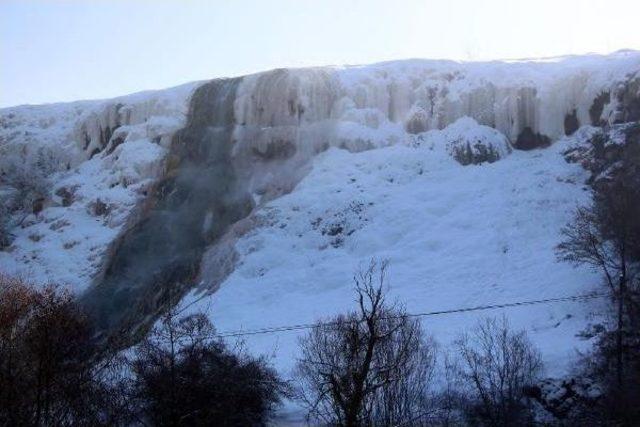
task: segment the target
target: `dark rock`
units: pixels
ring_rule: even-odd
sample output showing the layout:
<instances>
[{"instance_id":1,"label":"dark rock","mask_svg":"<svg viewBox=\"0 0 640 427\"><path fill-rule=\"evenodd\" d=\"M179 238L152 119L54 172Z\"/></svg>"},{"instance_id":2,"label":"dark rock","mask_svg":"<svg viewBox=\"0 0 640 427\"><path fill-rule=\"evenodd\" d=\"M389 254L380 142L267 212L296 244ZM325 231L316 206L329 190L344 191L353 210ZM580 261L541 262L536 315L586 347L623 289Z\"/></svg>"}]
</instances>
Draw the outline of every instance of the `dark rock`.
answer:
<instances>
[{"instance_id":1,"label":"dark rock","mask_svg":"<svg viewBox=\"0 0 640 427\"><path fill-rule=\"evenodd\" d=\"M105 216L109 213L110 209L108 205L100 200L100 198L99 198L93 203L92 207L92 211L95 216Z\"/></svg>"},{"instance_id":2,"label":"dark rock","mask_svg":"<svg viewBox=\"0 0 640 427\"><path fill-rule=\"evenodd\" d=\"M581 126L577 117L577 110L573 109L572 113L566 113L564 120L564 131L567 136L571 135Z\"/></svg>"},{"instance_id":3,"label":"dark rock","mask_svg":"<svg viewBox=\"0 0 640 427\"><path fill-rule=\"evenodd\" d=\"M594 100L591 107L589 109L589 114L592 126L601 126L607 122L601 119L602 114L605 105L609 104L611 100L610 93L609 91L605 91L598 95Z\"/></svg>"},{"instance_id":4,"label":"dark rock","mask_svg":"<svg viewBox=\"0 0 640 427\"><path fill-rule=\"evenodd\" d=\"M616 116L614 123L624 123L640 120L640 76L629 79L616 90L616 98L618 102Z\"/></svg>"},{"instance_id":5,"label":"dark rock","mask_svg":"<svg viewBox=\"0 0 640 427\"><path fill-rule=\"evenodd\" d=\"M126 136L124 135L119 135L115 137L114 137L109 146L106 152L107 156L113 153L116 148L120 145L125 142Z\"/></svg>"},{"instance_id":6,"label":"dark rock","mask_svg":"<svg viewBox=\"0 0 640 427\"><path fill-rule=\"evenodd\" d=\"M63 207L67 207L74 203L75 197L75 196L73 191L66 187L62 187L57 190L56 189L55 195L59 196L61 199L62 205Z\"/></svg>"},{"instance_id":7,"label":"dark rock","mask_svg":"<svg viewBox=\"0 0 640 427\"><path fill-rule=\"evenodd\" d=\"M531 150L531 149L548 147L550 145L551 141L549 137L545 135L538 133L534 133L531 127L527 126L520 132L514 145L516 149L525 150Z\"/></svg>"}]
</instances>

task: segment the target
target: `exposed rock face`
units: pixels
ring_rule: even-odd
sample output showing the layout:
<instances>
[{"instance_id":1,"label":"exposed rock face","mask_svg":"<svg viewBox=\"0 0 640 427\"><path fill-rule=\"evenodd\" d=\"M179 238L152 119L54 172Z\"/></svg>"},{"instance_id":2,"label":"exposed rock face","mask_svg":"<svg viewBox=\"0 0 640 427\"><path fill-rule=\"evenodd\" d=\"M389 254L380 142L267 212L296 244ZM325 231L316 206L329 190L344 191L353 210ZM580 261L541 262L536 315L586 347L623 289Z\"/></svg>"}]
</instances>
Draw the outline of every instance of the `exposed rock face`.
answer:
<instances>
[{"instance_id":1,"label":"exposed rock face","mask_svg":"<svg viewBox=\"0 0 640 427\"><path fill-rule=\"evenodd\" d=\"M608 90L602 92L595 97L589 111L590 121L593 126L604 126L612 124L618 124L631 122L640 120L640 70L627 75Z\"/></svg>"},{"instance_id":2,"label":"exposed rock face","mask_svg":"<svg viewBox=\"0 0 640 427\"><path fill-rule=\"evenodd\" d=\"M231 160L232 136L234 125L233 105L240 79L214 80L200 87L193 95L187 125L175 134L172 140L166 176L155 187L147 202L147 208L138 223L121 237L102 280L85 295L85 301L91 308L90 312L95 315L101 327L105 329L139 323L147 316L151 316L172 298L179 298L187 283L197 275L201 256L205 246L222 234L228 226L248 214L252 207L251 198L239 188L235 169Z\"/></svg>"},{"instance_id":3,"label":"exposed rock face","mask_svg":"<svg viewBox=\"0 0 640 427\"><path fill-rule=\"evenodd\" d=\"M569 136L573 134L581 126L577 117L577 110L575 109L570 113L566 113L564 121L564 127L565 135Z\"/></svg>"},{"instance_id":4,"label":"exposed rock face","mask_svg":"<svg viewBox=\"0 0 640 427\"><path fill-rule=\"evenodd\" d=\"M581 144L567 151L565 155L568 161L580 162L583 167L592 173L588 181L594 190L593 194L594 206L598 209L612 210L615 216L623 215L625 219L625 231L631 235L640 235L640 122L632 122L623 124L614 125L610 128L594 130ZM640 244L628 244L627 253L634 259L640 259Z\"/></svg>"},{"instance_id":5,"label":"exposed rock face","mask_svg":"<svg viewBox=\"0 0 640 427\"><path fill-rule=\"evenodd\" d=\"M538 133L534 133L531 127L526 126L521 132L518 136L516 141L514 145L517 149L525 150L529 150L537 148L543 148L548 146L551 144L551 140L548 136Z\"/></svg>"},{"instance_id":6,"label":"exposed rock face","mask_svg":"<svg viewBox=\"0 0 640 427\"><path fill-rule=\"evenodd\" d=\"M604 119L602 119L602 114L606 105L610 103L611 99L609 90L601 93L595 97L591 106L589 109L589 114L592 126L601 126L606 123Z\"/></svg>"},{"instance_id":7,"label":"exposed rock face","mask_svg":"<svg viewBox=\"0 0 640 427\"><path fill-rule=\"evenodd\" d=\"M591 172L590 185L601 185L616 178L616 174L621 173L623 169L629 172L635 172L637 182L640 183L640 122L629 122L631 123L618 124L606 129L593 129L584 136L581 144L571 148L565 152L565 158L571 162L578 162L586 169ZM628 177L632 182L635 178Z\"/></svg>"},{"instance_id":8,"label":"exposed rock face","mask_svg":"<svg viewBox=\"0 0 640 427\"><path fill-rule=\"evenodd\" d=\"M620 84L616 90L616 98L618 102L618 108L615 116L614 123L624 123L634 121L640 121L640 71L627 80Z\"/></svg>"}]
</instances>

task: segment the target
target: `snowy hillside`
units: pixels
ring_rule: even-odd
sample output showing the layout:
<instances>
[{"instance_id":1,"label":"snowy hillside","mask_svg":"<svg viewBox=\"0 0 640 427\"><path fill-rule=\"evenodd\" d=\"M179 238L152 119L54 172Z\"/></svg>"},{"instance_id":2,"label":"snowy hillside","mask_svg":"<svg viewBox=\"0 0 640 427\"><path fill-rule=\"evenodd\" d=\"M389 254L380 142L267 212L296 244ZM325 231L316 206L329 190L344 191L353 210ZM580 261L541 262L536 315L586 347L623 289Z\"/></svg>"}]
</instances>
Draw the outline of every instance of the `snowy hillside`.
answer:
<instances>
[{"instance_id":1,"label":"snowy hillside","mask_svg":"<svg viewBox=\"0 0 640 427\"><path fill-rule=\"evenodd\" d=\"M221 333L307 323L353 307L352 273L373 258L390 260L391 293L413 313L580 294L594 290L598 276L556 261L553 250L559 241L559 231L577 205L588 202L588 188L583 184L588 174L577 164L568 165L560 153L571 144L568 138L543 151L516 152L497 163L463 167L449 157L441 142L444 132L431 131L417 147L395 146L354 154L332 148L314 161L313 170L291 193L256 211L256 226L236 243L240 260L232 273L213 296L203 297L196 291L182 302L188 311L207 310ZM567 303L511 309L507 312L517 326L526 327L541 347L552 369L564 367L571 359L574 347L580 344L575 335L586 323L590 310L582 304ZM251 347L266 354L277 353L275 363L287 371L295 358L298 331L242 337ZM465 326L474 322L475 313L426 318L423 325L445 344Z\"/></svg>"},{"instance_id":2,"label":"snowy hillside","mask_svg":"<svg viewBox=\"0 0 640 427\"><path fill-rule=\"evenodd\" d=\"M108 100L0 109L0 195L8 206L22 206L8 211L9 241L0 252L0 270L24 276L40 284L50 281L67 284L85 295L109 328L125 320L152 321L168 295L185 296L179 305L188 311L207 309L220 332L305 323L348 309L352 305L351 278L356 268L372 258L390 259L391 294L415 312L572 295L590 291L598 276L556 261L554 253L560 231L575 207L588 201L587 171L564 160L563 151L584 139L598 126L639 119L640 52L625 51L606 56L569 57L535 61L474 63L413 60L363 66L278 70L232 79L221 79ZM575 336L598 307L568 302L508 310L514 324L529 329L552 370L565 370L579 341ZM296 357L296 332L246 337L250 350L278 355L274 363L286 374ZM476 315L462 314L425 319L424 325L440 341L447 344ZM36 175L47 189L27 204L15 202L23 175Z\"/></svg>"},{"instance_id":3,"label":"snowy hillside","mask_svg":"<svg viewBox=\"0 0 640 427\"><path fill-rule=\"evenodd\" d=\"M79 291L87 287L102 263L107 246L112 242L151 182L162 174L162 166L171 134L183 124L187 109L187 98L195 85L191 84L165 91L135 94L107 101L84 101L67 104L13 107L0 111L0 189L10 184L8 176L14 173L16 168L23 172L45 175L48 192L44 210L37 216L20 213L19 225L11 229L15 239L9 248L0 252L0 268L5 271L19 274L41 283L51 281L68 285ZM110 142L106 156L91 156L101 135L105 145ZM113 105L120 105L119 111L127 116L126 120L116 125L120 118L110 113ZM96 214L96 208L104 204L104 214ZM118 141L126 139L127 144L119 146ZM111 136L105 137L107 128Z\"/></svg>"}]
</instances>

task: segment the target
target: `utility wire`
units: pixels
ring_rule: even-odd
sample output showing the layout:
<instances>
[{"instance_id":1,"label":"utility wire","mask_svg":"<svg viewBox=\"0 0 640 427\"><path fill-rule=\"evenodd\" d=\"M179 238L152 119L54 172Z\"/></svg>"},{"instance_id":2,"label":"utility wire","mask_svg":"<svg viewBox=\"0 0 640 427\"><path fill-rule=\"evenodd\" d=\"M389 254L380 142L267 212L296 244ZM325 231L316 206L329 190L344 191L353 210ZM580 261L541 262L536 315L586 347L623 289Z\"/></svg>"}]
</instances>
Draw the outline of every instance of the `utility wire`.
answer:
<instances>
[{"instance_id":1,"label":"utility wire","mask_svg":"<svg viewBox=\"0 0 640 427\"><path fill-rule=\"evenodd\" d=\"M589 294L577 295L554 298L535 300L522 301L509 303L486 305L429 312L411 313L401 316L392 316L385 319L436 316L460 313L524 306L553 303L567 301L580 301L605 297L610 295L607 293L591 293ZM301 330L311 329L337 325L339 322L318 322L311 324L298 324L248 330L227 331L215 335L218 337L234 337L272 333Z\"/></svg>"}]
</instances>

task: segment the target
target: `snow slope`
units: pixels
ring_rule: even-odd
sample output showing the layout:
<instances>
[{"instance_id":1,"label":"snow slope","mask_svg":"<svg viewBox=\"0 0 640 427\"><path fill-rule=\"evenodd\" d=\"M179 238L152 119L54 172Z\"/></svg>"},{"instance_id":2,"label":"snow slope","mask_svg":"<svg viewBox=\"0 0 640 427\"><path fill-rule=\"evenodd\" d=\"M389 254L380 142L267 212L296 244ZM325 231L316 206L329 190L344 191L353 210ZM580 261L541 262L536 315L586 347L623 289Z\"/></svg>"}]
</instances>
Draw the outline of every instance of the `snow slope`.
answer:
<instances>
[{"instance_id":1,"label":"snow slope","mask_svg":"<svg viewBox=\"0 0 640 427\"><path fill-rule=\"evenodd\" d=\"M357 153L332 148L314 160L312 172L289 194L271 202L255 213L257 227L242 237L235 245L239 259L234 270L214 294L196 289L180 303L181 314L206 312L220 334L294 325L309 324L355 308L352 277L357 269L367 266L371 259L389 260L390 298L404 305L410 314L585 294L599 289L599 276L592 271L556 261L554 248L560 241L559 232L577 205L588 203L590 192L584 183L588 175L579 165L566 163L561 153L581 138L564 138L545 150L515 151L497 163L462 166L448 155L445 143L452 129L429 132L413 145L399 145ZM593 300L585 302L562 302L469 313L422 317L422 324L444 349L460 334L484 316L506 315L514 328L524 328L542 352L547 376L567 374L579 351L591 345L577 336L600 310L602 301ZM251 352L268 356L284 377L290 377L299 353L298 340L305 330L229 337L229 342L242 341ZM283 416L300 423L304 412L293 402L288 402ZM591 132L589 128L580 130L579 135Z\"/></svg>"},{"instance_id":2,"label":"snow slope","mask_svg":"<svg viewBox=\"0 0 640 427\"><path fill-rule=\"evenodd\" d=\"M415 136L434 129L443 129L465 115L502 133L513 146L543 145L564 135L567 114L575 119L575 125L591 124L594 99L605 93L608 97L594 117L607 123L617 119L622 83L640 72L640 52L622 51L607 56L592 55L512 62L463 63L450 61L408 60L363 66L276 70L243 77L234 100L235 129L232 136L237 162L245 165L249 190L260 204L291 189L308 170L309 162L316 154L333 145L353 152L399 144L411 144ZM14 220L22 226L14 229L16 239L9 251L0 251L0 268L30 277L35 282L53 281L66 283L80 291L86 289L100 273L115 238L137 220L137 212L150 186L164 174L168 149L173 133L184 125L192 92L203 84L197 82L165 90L139 93L110 100L7 108L0 110L0 178L9 160L38 169L41 157L47 158L50 192L40 216ZM63 206L57 191L76 193L72 206ZM96 216L95 205L105 204L108 208ZM505 143L500 143L499 152L507 150ZM293 155L287 159L273 157Z\"/></svg>"},{"instance_id":3,"label":"snow slope","mask_svg":"<svg viewBox=\"0 0 640 427\"><path fill-rule=\"evenodd\" d=\"M207 311L220 333L309 323L354 307L351 277L357 269L372 258L390 260L391 295L414 313L588 293L594 289L598 278L592 272L555 261L554 248L559 242L559 231L577 205L588 202L589 193L584 184L587 174L579 166L567 163L560 154L572 141L567 138L542 151L514 151L509 157L492 164L461 166L447 155L441 132L432 130L418 146L395 146L353 154L333 148L315 159L312 171L290 194L272 202L256 213L260 225L235 244L242 260L216 293L209 295L195 291L183 301L184 312ZM551 372L563 371L580 342L574 335L583 328L592 308L587 304L559 303L511 309L507 313L516 327L526 327L543 351ZM257 353L275 354L274 363L286 373L292 368L297 352L297 331L241 337ZM476 320L476 313L424 318L423 324L441 343L447 343ZM499 311L477 315L496 315Z\"/></svg>"},{"instance_id":4,"label":"snow slope","mask_svg":"<svg viewBox=\"0 0 640 427\"><path fill-rule=\"evenodd\" d=\"M162 91L144 92L104 101L83 101L71 103L14 107L0 110L0 190L7 165L21 164L28 170L42 167L41 163L46 163L50 199L45 202L45 208L38 216L28 215L12 231L16 239L9 248L0 252L0 270L22 276L36 283L52 282L67 285L79 293L91 284L96 274L102 267L109 247L135 211L136 206L143 200L150 185L163 174L168 145L172 134L184 124L190 94L197 82ZM105 153L89 156L97 141L86 143L86 139L100 134L101 115L108 114L116 104L129 118L119 125ZM58 190L64 190L72 195L72 203L66 207ZM97 214L95 207L101 203L105 205L104 213ZM112 144L116 138L122 138L125 143L118 145Z\"/></svg>"}]
</instances>

